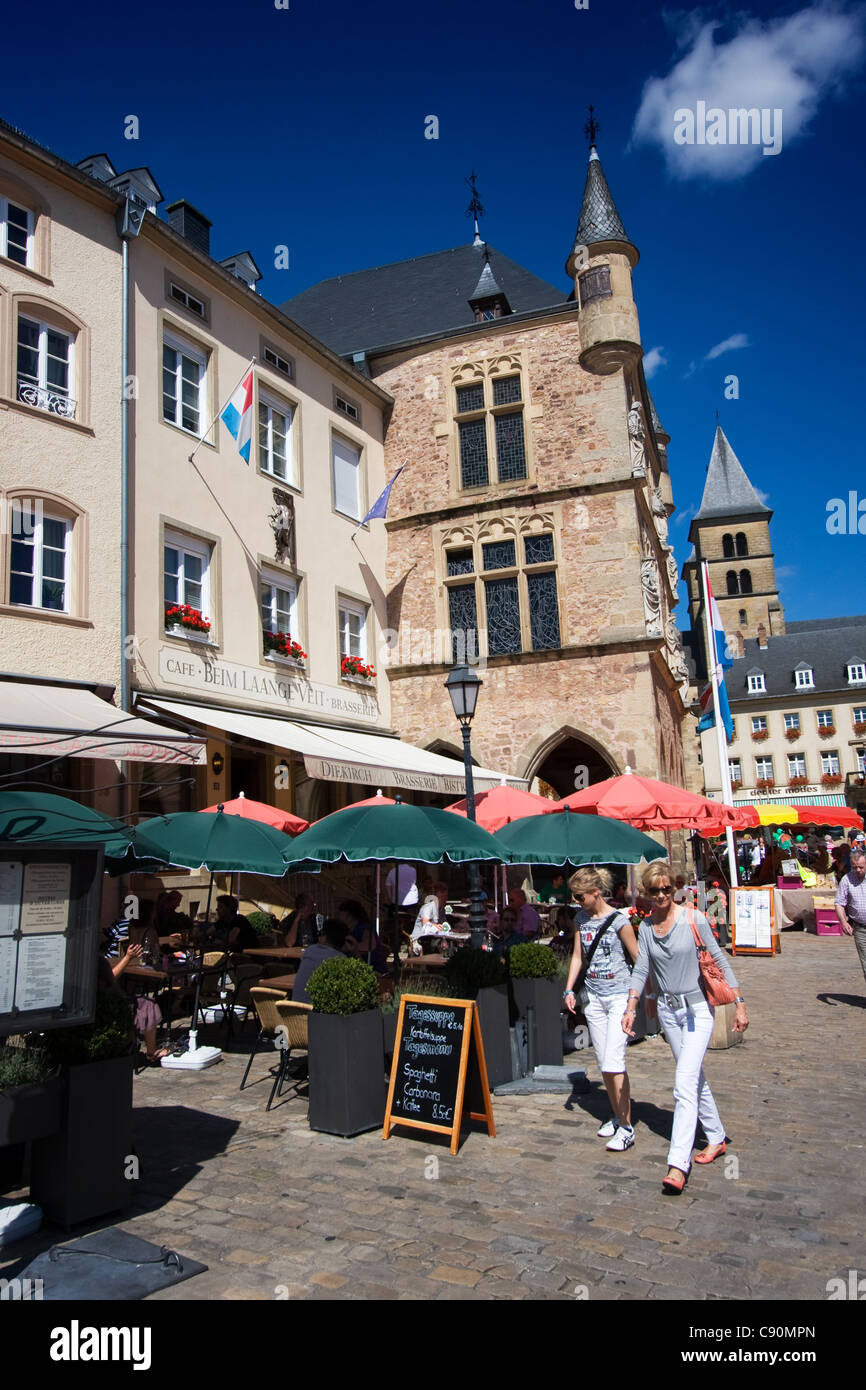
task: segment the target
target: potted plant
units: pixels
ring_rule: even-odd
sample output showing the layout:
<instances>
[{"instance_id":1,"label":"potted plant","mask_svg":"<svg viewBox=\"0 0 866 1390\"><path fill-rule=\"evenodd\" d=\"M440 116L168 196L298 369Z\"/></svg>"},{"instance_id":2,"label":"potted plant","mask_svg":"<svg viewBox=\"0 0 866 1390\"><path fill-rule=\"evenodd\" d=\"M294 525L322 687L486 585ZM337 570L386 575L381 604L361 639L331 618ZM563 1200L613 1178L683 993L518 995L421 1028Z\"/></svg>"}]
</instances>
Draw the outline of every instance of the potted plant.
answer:
<instances>
[{"instance_id":1,"label":"potted plant","mask_svg":"<svg viewBox=\"0 0 866 1390\"><path fill-rule=\"evenodd\" d=\"M0 1046L0 1147L34 1140L56 1133L60 1125L60 1082L43 1050L11 1046L7 1045Z\"/></svg>"},{"instance_id":2,"label":"potted plant","mask_svg":"<svg viewBox=\"0 0 866 1390\"><path fill-rule=\"evenodd\" d=\"M211 623L200 611L188 605L166 604L165 611L165 627L167 632L178 631L185 633L190 632L206 635L210 632Z\"/></svg>"},{"instance_id":3,"label":"potted plant","mask_svg":"<svg viewBox=\"0 0 866 1390\"><path fill-rule=\"evenodd\" d=\"M131 1149L132 1089L134 1028L130 1008L124 998L106 989L96 993L94 1022L90 1025L50 1031L44 1035L43 1044L49 1063L61 1069L60 1133L34 1141L32 1153L31 1196L49 1219L67 1227L126 1207L133 1193L128 1164Z\"/></svg>"},{"instance_id":4,"label":"potted plant","mask_svg":"<svg viewBox=\"0 0 866 1390\"><path fill-rule=\"evenodd\" d=\"M394 1052L401 999L405 994L441 997L450 997L452 992L447 986L443 977L429 975L422 983L411 983L400 986L380 999L380 1010L382 1017L383 1043L386 1058L392 1057Z\"/></svg>"},{"instance_id":5,"label":"potted plant","mask_svg":"<svg viewBox=\"0 0 866 1390\"><path fill-rule=\"evenodd\" d=\"M835 737L836 733L836 728L834 723L826 726L820 726L818 729L819 736L823 738Z\"/></svg>"},{"instance_id":6,"label":"potted plant","mask_svg":"<svg viewBox=\"0 0 866 1390\"><path fill-rule=\"evenodd\" d=\"M791 742L798 740L801 736L801 729L798 727L794 727L785 729L785 738Z\"/></svg>"},{"instance_id":7,"label":"potted plant","mask_svg":"<svg viewBox=\"0 0 866 1390\"><path fill-rule=\"evenodd\" d=\"M464 946L447 961L444 971L449 995L458 998L473 999L477 1001L489 1086L492 1089L513 1079L507 981L504 963L493 952Z\"/></svg>"},{"instance_id":8,"label":"potted plant","mask_svg":"<svg viewBox=\"0 0 866 1390\"><path fill-rule=\"evenodd\" d=\"M347 1137L382 1125L385 1105L383 1028L379 1008L378 980L372 968L363 961L348 958L325 960L312 974L306 987L313 1009L308 1018L309 1057L309 1121L311 1129Z\"/></svg>"},{"instance_id":9,"label":"potted plant","mask_svg":"<svg viewBox=\"0 0 866 1390\"><path fill-rule=\"evenodd\" d=\"M753 729L751 736L753 741L758 741L758 742L767 740L769 736L769 731L766 729Z\"/></svg>"},{"instance_id":10,"label":"potted plant","mask_svg":"<svg viewBox=\"0 0 866 1390\"><path fill-rule=\"evenodd\" d=\"M855 720L853 726L855 735L863 737L862 736L866 735L866 721Z\"/></svg>"},{"instance_id":11,"label":"potted plant","mask_svg":"<svg viewBox=\"0 0 866 1390\"><path fill-rule=\"evenodd\" d=\"M788 785L790 789L799 789L808 785L808 778L805 776L794 776L789 778Z\"/></svg>"},{"instance_id":12,"label":"potted plant","mask_svg":"<svg viewBox=\"0 0 866 1390\"><path fill-rule=\"evenodd\" d=\"M276 944L277 938L275 934L277 927L277 921L273 914L262 911L254 911L245 914L247 920L260 938L259 944L263 947Z\"/></svg>"},{"instance_id":13,"label":"potted plant","mask_svg":"<svg viewBox=\"0 0 866 1390\"><path fill-rule=\"evenodd\" d=\"M372 682L377 675L372 665L365 663L361 658L354 656L344 656L341 660L341 675L343 679L354 681Z\"/></svg>"},{"instance_id":14,"label":"potted plant","mask_svg":"<svg viewBox=\"0 0 866 1390\"><path fill-rule=\"evenodd\" d=\"M552 948L534 943L515 945L507 952L507 962L512 998L518 1021L527 1022L529 1008L534 1009L534 1039L533 1054L536 1065L562 1065L563 1055L561 1018L562 1000L556 977L558 962Z\"/></svg>"},{"instance_id":15,"label":"potted plant","mask_svg":"<svg viewBox=\"0 0 866 1390\"><path fill-rule=\"evenodd\" d=\"M732 779L731 786L732 792L737 792L741 789L743 784L741 779Z\"/></svg>"},{"instance_id":16,"label":"potted plant","mask_svg":"<svg viewBox=\"0 0 866 1390\"><path fill-rule=\"evenodd\" d=\"M837 786L842 783L843 779L842 774L838 772L829 772L822 774L821 781L823 786Z\"/></svg>"},{"instance_id":17,"label":"potted plant","mask_svg":"<svg viewBox=\"0 0 866 1390\"><path fill-rule=\"evenodd\" d=\"M775 782L774 778L757 778L755 783L757 791L769 791L773 790L775 786Z\"/></svg>"},{"instance_id":18,"label":"potted plant","mask_svg":"<svg viewBox=\"0 0 866 1390\"><path fill-rule=\"evenodd\" d=\"M303 667L308 655L303 649L300 644L292 639L290 634L265 630L263 634L263 648L266 656L283 659L299 667Z\"/></svg>"}]
</instances>

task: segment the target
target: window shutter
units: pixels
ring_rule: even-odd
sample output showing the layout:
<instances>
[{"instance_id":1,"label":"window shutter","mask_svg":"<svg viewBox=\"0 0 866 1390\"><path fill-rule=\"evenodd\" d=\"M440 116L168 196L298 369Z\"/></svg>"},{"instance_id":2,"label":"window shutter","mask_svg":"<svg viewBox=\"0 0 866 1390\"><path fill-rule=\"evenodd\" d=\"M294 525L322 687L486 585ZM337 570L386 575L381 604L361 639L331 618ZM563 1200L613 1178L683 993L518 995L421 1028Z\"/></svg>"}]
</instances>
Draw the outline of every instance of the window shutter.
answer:
<instances>
[{"instance_id":1,"label":"window shutter","mask_svg":"<svg viewBox=\"0 0 866 1390\"><path fill-rule=\"evenodd\" d=\"M334 503L336 510L356 520L360 520L359 497L359 451L340 440L334 438L332 448L334 492Z\"/></svg>"}]
</instances>

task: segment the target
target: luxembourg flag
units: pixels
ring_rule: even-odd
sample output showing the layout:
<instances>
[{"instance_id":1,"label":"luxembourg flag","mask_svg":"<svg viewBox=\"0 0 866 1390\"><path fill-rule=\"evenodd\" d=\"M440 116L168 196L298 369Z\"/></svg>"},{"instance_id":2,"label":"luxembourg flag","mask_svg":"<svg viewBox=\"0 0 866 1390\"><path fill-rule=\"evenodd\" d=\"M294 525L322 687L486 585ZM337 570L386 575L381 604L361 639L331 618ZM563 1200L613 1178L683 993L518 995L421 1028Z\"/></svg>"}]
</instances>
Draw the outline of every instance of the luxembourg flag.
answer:
<instances>
[{"instance_id":1,"label":"luxembourg flag","mask_svg":"<svg viewBox=\"0 0 866 1390\"><path fill-rule=\"evenodd\" d=\"M221 418L237 443L238 450L245 463L249 464L251 443L253 384L253 371L251 367L221 413Z\"/></svg>"},{"instance_id":2,"label":"luxembourg flag","mask_svg":"<svg viewBox=\"0 0 866 1390\"><path fill-rule=\"evenodd\" d=\"M723 671L733 666L733 659L729 653L727 640L719 610L709 582L709 576L705 569L705 586L715 653L715 665L710 674L710 682L700 694L699 700L703 713L698 723L698 733L715 726L715 703L713 699L713 686L717 685L718 709L728 742L732 741L733 725Z\"/></svg>"},{"instance_id":3,"label":"luxembourg flag","mask_svg":"<svg viewBox=\"0 0 866 1390\"><path fill-rule=\"evenodd\" d=\"M714 633L717 661L724 671L733 666L733 660L729 653L727 640L719 610L707 576L707 596L710 608L711 627Z\"/></svg>"}]
</instances>

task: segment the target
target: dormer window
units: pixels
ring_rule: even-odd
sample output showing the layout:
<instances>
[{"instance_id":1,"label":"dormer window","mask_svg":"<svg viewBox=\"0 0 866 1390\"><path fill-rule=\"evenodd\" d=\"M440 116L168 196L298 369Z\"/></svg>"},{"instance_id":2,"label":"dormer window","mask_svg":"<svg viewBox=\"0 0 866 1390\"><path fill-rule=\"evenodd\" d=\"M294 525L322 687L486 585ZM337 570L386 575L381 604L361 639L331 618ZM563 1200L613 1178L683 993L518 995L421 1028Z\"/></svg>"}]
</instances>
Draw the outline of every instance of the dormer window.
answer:
<instances>
[{"instance_id":1,"label":"dormer window","mask_svg":"<svg viewBox=\"0 0 866 1390\"><path fill-rule=\"evenodd\" d=\"M847 667L847 676L849 684L866 684L866 663L860 662L850 662Z\"/></svg>"},{"instance_id":2,"label":"dormer window","mask_svg":"<svg viewBox=\"0 0 866 1390\"><path fill-rule=\"evenodd\" d=\"M748 693L766 693L765 677L764 672L756 671L748 674L747 680L748 684Z\"/></svg>"},{"instance_id":3,"label":"dormer window","mask_svg":"<svg viewBox=\"0 0 866 1390\"><path fill-rule=\"evenodd\" d=\"M805 664L802 664L795 669L795 685L797 689L809 689L814 688L814 674L813 669Z\"/></svg>"},{"instance_id":4,"label":"dormer window","mask_svg":"<svg viewBox=\"0 0 866 1390\"><path fill-rule=\"evenodd\" d=\"M468 301L477 323L500 318L512 312L507 297L496 281L486 251L485 252L485 264L478 282L472 295Z\"/></svg>"}]
</instances>

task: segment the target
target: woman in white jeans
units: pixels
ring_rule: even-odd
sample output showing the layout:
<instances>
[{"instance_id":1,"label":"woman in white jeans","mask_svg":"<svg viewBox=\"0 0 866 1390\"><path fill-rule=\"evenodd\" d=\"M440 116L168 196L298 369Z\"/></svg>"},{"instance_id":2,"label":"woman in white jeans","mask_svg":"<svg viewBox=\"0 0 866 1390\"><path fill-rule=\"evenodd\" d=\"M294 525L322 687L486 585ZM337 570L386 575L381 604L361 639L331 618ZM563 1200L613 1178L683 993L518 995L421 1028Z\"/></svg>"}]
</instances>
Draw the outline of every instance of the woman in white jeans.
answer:
<instances>
[{"instance_id":1,"label":"woman in white jeans","mask_svg":"<svg viewBox=\"0 0 866 1390\"><path fill-rule=\"evenodd\" d=\"M681 1194L688 1174L698 1118L709 1143L694 1161L708 1164L726 1151L726 1134L701 1066L713 1031L714 1009L707 1004L701 985L696 943L690 926L690 917L734 991L740 988L727 960L717 944L706 917L673 902L674 882L669 865L656 860L642 873L643 894L654 903L652 916L643 923L639 935L639 949L622 1023L623 1033L632 1036L636 1008L651 969L658 984L658 1014L666 1037L676 1060L675 1107L667 1173L662 1185L664 1193ZM749 1025L744 1001L738 993L734 1028L742 1033Z\"/></svg>"},{"instance_id":2,"label":"woman in white jeans","mask_svg":"<svg viewBox=\"0 0 866 1390\"><path fill-rule=\"evenodd\" d=\"M624 1151L634 1144L634 1134L630 1117L630 1092L625 1060L628 1039L623 1032L620 1019L627 1004L631 962L637 958L637 941L628 916L605 900L612 893L612 878L606 870L587 866L578 870L568 882L581 910L575 916L574 944L565 997L566 1007L573 1011L576 1006L573 989L584 960L595 939L600 938L590 960L585 982L589 1000L584 1011L598 1066L601 1072L611 1106L612 1117L603 1123L597 1134L609 1140L605 1148L612 1151Z\"/></svg>"}]
</instances>

